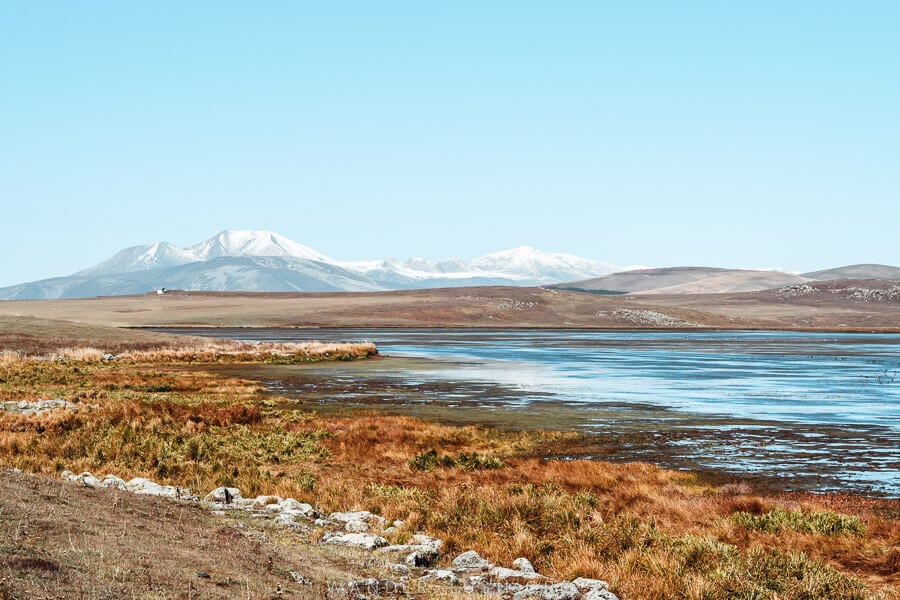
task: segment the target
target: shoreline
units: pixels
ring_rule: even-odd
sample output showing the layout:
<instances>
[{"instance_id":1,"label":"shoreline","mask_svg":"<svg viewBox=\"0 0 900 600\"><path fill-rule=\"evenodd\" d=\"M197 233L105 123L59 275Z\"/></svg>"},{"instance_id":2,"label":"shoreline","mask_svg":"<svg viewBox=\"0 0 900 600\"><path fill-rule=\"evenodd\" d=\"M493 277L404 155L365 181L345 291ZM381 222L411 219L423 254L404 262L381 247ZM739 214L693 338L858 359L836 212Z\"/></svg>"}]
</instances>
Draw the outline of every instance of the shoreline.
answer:
<instances>
[{"instance_id":1,"label":"shoreline","mask_svg":"<svg viewBox=\"0 0 900 600\"><path fill-rule=\"evenodd\" d=\"M751 481L772 491L853 493L867 497L900 498L900 487L895 480L877 478L897 471L890 466L891 440L897 439L897 432L879 423L770 418L673 407L664 402L647 401L575 403L550 388L543 395L533 389L523 392L488 373L484 379L450 373L420 377L418 371L441 371L491 364L479 358L441 357L437 345L433 356L390 357L390 344L387 351L382 344L380 364L333 365L323 364L298 372L291 368L271 370L261 377L249 370L231 372L261 380L282 379L270 391L300 399L325 414L347 414L351 413L408 415L451 425L482 425L508 431L547 430L579 433L581 447L574 444L553 454L616 461L646 461L683 472L703 472L716 481L735 479ZM356 328L331 328L318 330L339 339L355 339ZM432 346L430 337L414 342L400 336L389 343ZM330 377L336 368L359 385L346 385ZM457 332L494 335L495 330L460 328ZM415 328L402 331L434 333L437 341L442 330ZM316 403L315 398L330 396L340 403ZM229 331L216 328L203 331L211 335ZM397 329L380 328L388 336ZM401 392L396 387L409 385L409 391Z\"/></svg>"},{"instance_id":2,"label":"shoreline","mask_svg":"<svg viewBox=\"0 0 900 600\"><path fill-rule=\"evenodd\" d=\"M299 371L314 375L296 389L283 386L292 376L273 373L273 369L227 365L217 367L212 371L257 381L265 385L270 393L286 396L296 402L280 404L285 409L295 408L314 411L325 417L409 416L438 424L456 427L484 427L505 432L555 432L578 435L532 456L544 460L593 460L621 464L645 462L686 474L692 474L713 485L744 482L751 484L754 490L776 494L835 494L891 501L900 499L900 495L887 489L861 485L835 485L841 474L839 470L824 470L786 477L701 464L705 458L676 450L686 437L701 441L716 438L720 448L728 445L726 439L739 431L742 423L751 429L780 430L792 425L801 431L824 435L839 433L840 427L790 424L778 421L751 420L734 417L699 415L663 409L662 412L675 412L684 425L680 427L663 420L653 427L640 418L630 425L619 427L615 433L590 432L576 427L577 414L566 416L566 402L543 400L533 413L523 413L511 408L497 413L496 409L451 401L443 402L397 401L396 383L389 383L394 399L387 403L381 400L383 382L377 382L368 389L355 391L360 396L333 403L329 399L342 394L327 381L334 370L348 371L347 364L319 363L285 368L291 371ZM380 356L365 363L389 361L414 374L418 370L429 370L429 358ZM376 366L353 365L354 379L359 383L361 370L384 368ZM450 393L465 382L452 382L440 387ZM446 368L458 366L454 361L434 361ZM832 447L836 440L826 438L821 442L823 447ZM315 388L316 392L308 393L307 388Z\"/></svg>"},{"instance_id":3,"label":"shoreline","mask_svg":"<svg viewBox=\"0 0 900 600\"><path fill-rule=\"evenodd\" d=\"M127 330L158 332L163 333L181 330L255 330L276 329L310 331L349 330L416 330L439 331L453 330L486 331L541 331L606 332L619 333L624 331L647 332L699 333L733 332L766 333L814 333L837 334L878 335L900 334L900 327L870 329L866 328L766 327L725 327L719 326L709 327L623 326L619 327L607 326L545 326L496 324L496 326L484 325L471 326L459 325L392 325L370 324L330 326L326 325L223 325L219 326L201 325L178 325L160 326L156 325L130 326L122 326Z\"/></svg>"},{"instance_id":4,"label":"shoreline","mask_svg":"<svg viewBox=\"0 0 900 600\"><path fill-rule=\"evenodd\" d=\"M283 372L321 372L321 377L357 394L372 391L350 371L394 367L403 359L381 358L296 365L276 354L263 356L249 352L238 357L148 353L140 359L14 361L1 364L0 394L34 404L43 413L0 414L0 465L52 476L64 472L113 473L127 481L143 477L159 484L205 490L225 485L239 489L248 497L277 496L312 505L323 514L347 510L368 511L398 525L386 542L401 546L423 533L445 540L445 553L435 558L444 567L461 552L472 549L495 565L513 564L520 556L557 581L600 578L622 598L694 597L701 591L716 598L733 589L798 589L779 597L799 600L811 593L849 600L881 594L891 599L896 542L900 540L899 501L838 494L767 493L733 481L717 484L696 473L667 470L642 462L617 463L604 460L545 460L546 455L581 443L576 434L537 430L533 421L520 431L460 424L448 425L420 418L361 412L326 388L311 388L296 399L236 373L254 369L277 382ZM49 546L40 550L66 573L78 572L63 547ZM274 535L292 543L316 543L318 534L300 529ZM90 522L119 522L101 501ZM436 591L443 598L470 598L451 582ZM88 580L98 587L108 585L104 570L92 570ZM319 573L317 581L335 581L336 567L330 564ZM323 414L322 405L344 405L347 414ZM20 579L28 567L16 562L5 569ZM53 498L43 496L30 510L47 509ZM141 582L141 575L123 574L119 583ZM36 545L24 538L17 547L31 553ZM44 407L42 397L68 401ZM390 392L404 387L394 378ZM104 535L114 535L114 526L100 531Z\"/></svg>"}]
</instances>

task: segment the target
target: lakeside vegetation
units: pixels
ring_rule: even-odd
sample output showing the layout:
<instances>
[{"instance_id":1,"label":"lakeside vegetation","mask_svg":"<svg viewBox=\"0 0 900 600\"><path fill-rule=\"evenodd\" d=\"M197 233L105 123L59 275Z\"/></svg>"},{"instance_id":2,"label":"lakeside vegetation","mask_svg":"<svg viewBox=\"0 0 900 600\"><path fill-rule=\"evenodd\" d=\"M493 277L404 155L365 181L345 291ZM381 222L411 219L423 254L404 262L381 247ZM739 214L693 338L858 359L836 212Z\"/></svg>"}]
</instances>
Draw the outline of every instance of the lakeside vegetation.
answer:
<instances>
[{"instance_id":1,"label":"lakeside vegetation","mask_svg":"<svg viewBox=\"0 0 900 600\"><path fill-rule=\"evenodd\" d=\"M60 398L76 407L30 415L0 411L0 465L53 476L65 470L147 478L203 493L223 484L238 487L247 495L274 494L306 501L325 511L361 509L406 522L389 539L400 544L419 530L442 538L447 557L471 548L500 565L523 555L541 572L559 578L594 577L606 580L621 598L899 598L900 524L896 502L839 495L757 495L745 484L711 486L686 473L667 471L644 463L618 464L584 460L554 461L542 459L543 449L571 438L570 434L534 431L513 433L480 427L440 425L409 417L367 414L329 418L275 397L256 383L205 369L220 362L307 361L371 355L370 349L327 348L291 355L286 348L272 346L263 351L177 349L141 350L107 361L95 351L64 351L49 360L6 359L0 363L0 402Z\"/></svg>"}]
</instances>

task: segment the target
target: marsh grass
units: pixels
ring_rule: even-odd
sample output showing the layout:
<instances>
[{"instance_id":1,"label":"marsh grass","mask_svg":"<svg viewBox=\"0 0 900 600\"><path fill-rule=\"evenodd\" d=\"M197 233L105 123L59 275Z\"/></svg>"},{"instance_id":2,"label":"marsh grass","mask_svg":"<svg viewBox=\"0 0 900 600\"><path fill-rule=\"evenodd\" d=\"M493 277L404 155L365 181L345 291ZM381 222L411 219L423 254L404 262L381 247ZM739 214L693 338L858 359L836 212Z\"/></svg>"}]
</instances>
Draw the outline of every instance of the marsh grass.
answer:
<instances>
[{"instance_id":1,"label":"marsh grass","mask_svg":"<svg viewBox=\"0 0 900 600\"><path fill-rule=\"evenodd\" d=\"M606 579L623 598L742 598L746 599L897 598L900 528L896 521L849 503L846 514L823 507L829 496L790 501L755 495L747 485L712 487L691 476L640 463L613 464L596 461L550 461L539 458L542 449L572 436L562 433L506 432L480 427L458 427L425 422L411 417L367 415L325 418L308 411L280 409L255 383L204 371L201 364L82 361L15 361L0 365L0 397L11 398L61 397L79 403L84 409L31 416L0 414L0 464L51 475L65 469L131 477L142 476L201 492L223 484L238 486L246 495L275 494L310 502L324 511L366 509L406 523L391 541L401 541L420 529L445 540L448 554L471 549L504 566L521 555L531 559L539 571L558 578L595 577Z\"/></svg>"},{"instance_id":2,"label":"marsh grass","mask_svg":"<svg viewBox=\"0 0 900 600\"><path fill-rule=\"evenodd\" d=\"M857 517L826 511L816 511L786 510L780 507L761 515L756 515L744 512L735 513L732 517L734 521L749 530L776 533L789 529L797 532L826 535L851 535L860 536L865 534L865 526Z\"/></svg>"},{"instance_id":3,"label":"marsh grass","mask_svg":"<svg viewBox=\"0 0 900 600\"><path fill-rule=\"evenodd\" d=\"M457 456L441 455L433 448L426 451L418 453L408 461L411 468L423 471L429 471L439 467L450 468L455 467L470 471L484 469L498 469L503 467L503 461L499 458L471 453L460 452Z\"/></svg>"},{"instance_id":4,"label":"marsh grass","mask_svg":"<svg viewBox=\"0 0 900 600\"><path fill-rule=\"evenodd\" d=\"M86 347L68 347L58 348L43 354L31 354L21 351L4 350L0 355L0 365L6 366L21 362L42 362L46 361L92 363L114 360L134 363L209 362L256 362L286 364L324 360L353 360L377 355L377 347L371 342L341 343L307 342L297 343L240 342L228 340L205 340L176 346L124 350L116 355L98 348Z\"/></svg>"}]
</instances>

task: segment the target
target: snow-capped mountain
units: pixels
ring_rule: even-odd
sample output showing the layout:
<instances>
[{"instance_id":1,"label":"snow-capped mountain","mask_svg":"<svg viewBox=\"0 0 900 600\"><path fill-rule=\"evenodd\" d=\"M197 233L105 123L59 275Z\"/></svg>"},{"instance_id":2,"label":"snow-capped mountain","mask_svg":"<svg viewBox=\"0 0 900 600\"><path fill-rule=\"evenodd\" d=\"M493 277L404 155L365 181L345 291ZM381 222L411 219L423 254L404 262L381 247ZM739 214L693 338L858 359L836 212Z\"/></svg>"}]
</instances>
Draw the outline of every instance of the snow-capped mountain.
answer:
<instances>
[{"instance_id":1,"label":"snow-capped mountain","mask_svg":"<svg viewBox=\"0 0 900 600\"><path fill-rule=\"evenodd\" d=\"M292 241L276 233L265 231L240 230L236 231L224 231L202 242L183 249L167 242L157 242L152 244L124 249L109 259L93 267L80 271L75 275L93 275L123 273L173 267L195 262L207 261L219 257L273 257L278 256L333 263L330 259L312 249Z\"/></svg>"},{"instance_id":2,"label":"snow-capped mountain","mask_svg":"<svg viewBox=\"0 0 900 600\"><path fill-rule=\"evenodd\" d=\"M142 271L178 266L200 260L196 254L189 249L181 248L167 242L158 242L149 245L130 247L119 252L109 259L99 264L76 273L75 275L83 276Z\"/></svg>"},{"instance_id":3,"label":"snow-capped mountain","mask_svg":"<svg viewBox=\"0 0 900 600\"><path fill-rule=\"evenodd\" d=\"M611 265L567 254L545 253L529 246L489 254L469 261L454 259L434 262L420 257L405 261L389 260L339 261L273 232L240 230L222 232L203 242L183 248L164 242L127 248L99 264L66 277L59 277L0 289L0 299L63 298L144 293L156 288L214 291L368 291L479 285L537 285L597 277L621 270Z\"/></svg>"},{"instance_id":4,"label":"snow-capped mountain","mask_svg":"<svg viewBox=\"0 0 900 600\"><path fill-rule=\"evenodd\" d=\"M571 273L595 273L604 271L608 273L617 272L618 268L612 265L587 259L570 254L558 253L546 253L529 246L523 246L493 253L477 258L469 263L468 267L484 271L502 273L527 279L552 279L563 281Z\"/></svg>"},{"instance_id":5,"label":"snow-capped mountain","mask_svg":"<svg viewBox=\"0 0 900 600\"><path fill-rule=\"evenodd\" d=\"M208 260L219 257L234 257L247 256L266 257L283 256L329 263L331 259L308 247L295 242L279 234L267 231L238 230L236 231L224 231L209 239L186 249L200 260Z\"/></svg>"}]
</instances>

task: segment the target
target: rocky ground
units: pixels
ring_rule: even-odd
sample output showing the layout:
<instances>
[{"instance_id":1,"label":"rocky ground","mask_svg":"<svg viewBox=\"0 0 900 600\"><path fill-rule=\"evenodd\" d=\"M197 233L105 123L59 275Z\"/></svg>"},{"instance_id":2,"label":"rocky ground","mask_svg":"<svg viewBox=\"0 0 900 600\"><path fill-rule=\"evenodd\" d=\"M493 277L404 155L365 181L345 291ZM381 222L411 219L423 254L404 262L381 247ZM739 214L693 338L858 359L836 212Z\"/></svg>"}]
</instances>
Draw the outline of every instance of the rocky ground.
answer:
<instances>
[{"instance_id":1,"label":"rocky ground","mask_svg":"<svg viewBox=\"0 0 900 600\"><path fill-rule=\"evenodd\" d=\"M0 540L0 598L237 597L278 597L351 599L452 597L560 600L616 600L605 581L582 578L560 583L536 572L529 560L521 557L508 566L494 565L472 550L446 557L443 541L423 533L413 535L403 544L390 544L384 536L405 525L366 511L348 511L323 514L311 505L279 496L244 497L238 488L219 487L200 499L187 488L159 484L143 477L125 481L111 473L101 479L87 472L76 475L65 470L60 481L10 470L0 474L5 493L0 498Z\"/></svg>"}]
</instances>

